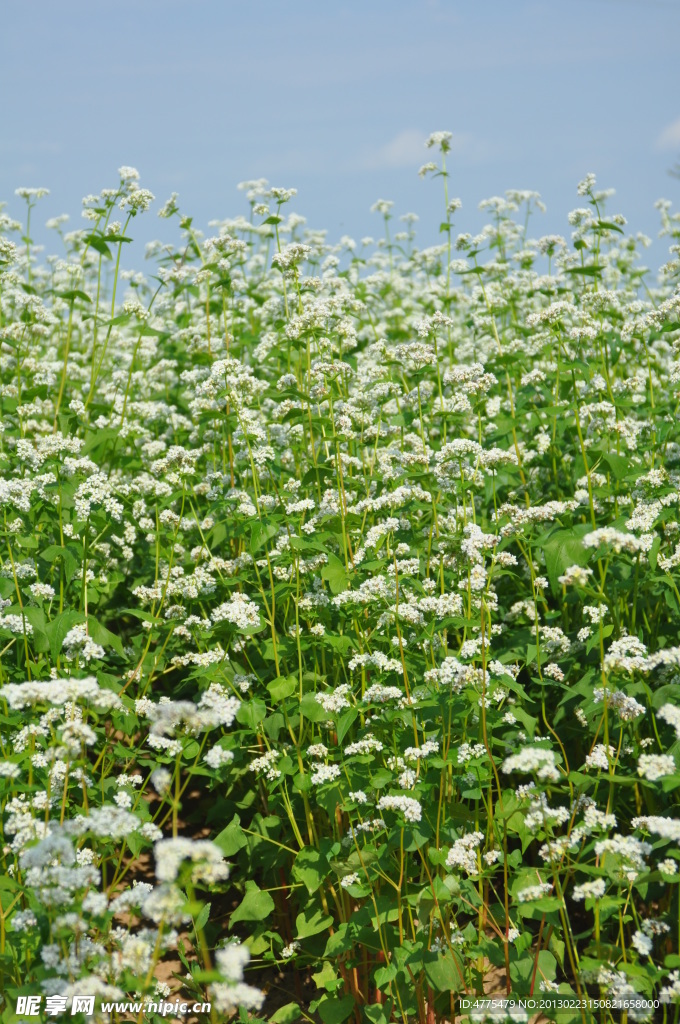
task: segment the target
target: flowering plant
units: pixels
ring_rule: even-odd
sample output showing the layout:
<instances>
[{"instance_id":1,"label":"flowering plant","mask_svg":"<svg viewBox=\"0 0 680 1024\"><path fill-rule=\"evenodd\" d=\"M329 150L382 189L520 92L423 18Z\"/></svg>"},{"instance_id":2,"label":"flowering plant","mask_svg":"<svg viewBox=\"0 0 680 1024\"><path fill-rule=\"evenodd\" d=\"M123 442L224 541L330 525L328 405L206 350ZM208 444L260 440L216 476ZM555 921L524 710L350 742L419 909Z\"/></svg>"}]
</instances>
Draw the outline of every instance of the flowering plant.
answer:
<instances>
[{"instance_id":1,"label":"flowering plant","mask_svg":"<svg viewBox=\"0 0 680 1024\"><path fill-rule=\"evenodd\" d=\"M571 213L572 236L529 236L529 212L542 207L536 193L512 191L482 204L493 220L479 235L455 234L446 163L450 133L436 132L427 142L441 157L422 169L445 183L444 244L419 250L412 225L391 236L392 203L378 201L386 237L360 248L349 238L334 246L283 209L296 192L244 182L252 216L219 222L205 239L171 197L160 215L179 219L180 244L149 246L153 275L120 269L131 222L154 202L133 168L121 168L119 186L85 198L86 229L61 234L65 255L39 263L27 230L0 213L1 456L0 659L2 850L0 965L2 993L93 994L101 1001L185 989L211 1002L213 1021L236 1010L279 1024L450 1020L461 995L553 993L576 1000L573 1020L588 1020L583 998L630 999L629 1019L644 1020L680 997L678 917L680 699L679 486L680 219L664 201L658 209L673 252L656 280L637 262L646 238L627 235L589 175L578 188L588 206ZM30 213L46 190L22 189Z\"/></svg>"}]
</instances>

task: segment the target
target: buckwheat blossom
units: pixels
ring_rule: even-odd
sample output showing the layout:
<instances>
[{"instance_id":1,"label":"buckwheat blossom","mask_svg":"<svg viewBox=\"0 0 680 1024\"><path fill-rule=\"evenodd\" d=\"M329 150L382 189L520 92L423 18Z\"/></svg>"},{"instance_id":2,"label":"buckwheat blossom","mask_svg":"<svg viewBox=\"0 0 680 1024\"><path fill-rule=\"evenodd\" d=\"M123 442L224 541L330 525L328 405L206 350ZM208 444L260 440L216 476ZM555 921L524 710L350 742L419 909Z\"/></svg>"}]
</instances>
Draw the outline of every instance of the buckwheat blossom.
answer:
<instances>
[{"instance_id":1,"label":"buckwheat blossom","mask_svg":"<svg viewBox=\"0 0 680 1024\"><path fill-rule=\"evenodd\" d=\"M473 758L480 758L486 756L486 747L482 743L474 744L464 743L458 748L457 757L458 764L464 764Z\"/></svg>"},{"instance_id":2,"label":"buckwheat blossom","mask_svg":"<svg viewBox=\"0 0 680 1024\"><path fill-rule=\"evenodd\" d=\"M665 721L675 729L677 738L680 739L680 708L670 704L664 704L657 712L657 716Z\"/></svg>"},{"instance_id":3,"label":"buckwheat blossom","mask_svg":"<svg viewBox=\"0 0 680 1024\"><path fill-rule=\"evenodd\" d=\"M436 740L426 740L418 747L407 747L404 751L404 755L405 760L417 761L421 759L425 759L431 755L436 754L439 750L439 742Z\"/></svg>"},{"instance_id":4,"label":"buckwheat blossom","mask_svg":"<svg viewBox=\"0 0 680 1024\"><path fill-rule=\"evenodd\" d=\"M162 795L168 791L172 780L172 774L165 768L160 767L155 769L150 776L150 780L152 785L158 794Z\"/></svg>"},{"instance_id":5,"label":"buckwheat blossom","mask_svg":"<svg viewBox=\"0 0 680 1024\"><path fill-rule=\"evenodd\" d=\"M680 820L656 815L637 816L631 820L631 827L643 829L651 833L667 839L680 840Z\"/></svg>"},{"instance_id":6,"label":"buckwheat blossom","mask_svg":"<svg viewBox=\"0 0 680 1024\"><path fill-rule=\"evenodd\" d=\"M195 840L179 837L161 840L154 846L154 853L157 878L164 882L174 882L178 877L181 866L187 860L191 865L191 877L194 882L210 883L227 879L229 875L229 869L224 860L224 854L214 843L203 840Z\"/></svg>"},{"instance_id":7,"label":"buckwheat blossom","mask_svg":"<svg viewBox=\"0 0 680 1024\"><path fill-rule=\"evenodd\" d=\"M358 754L363 755L372 753L374 751L378 752L383 750L383 743L370 734L368 734L361 739L351 744L347 745L344 749L344 754L348 756Z\"/></svg>"},{"instance_id":8,"label":"buckwheat blossom","mask_svg":"<svg viewBox=\"0 0 680 1024\"><path fill-rule=\"evenodd\" d=\"M546 882L542 882L537 884L529 886L515 893L515 898L519 903L523 903L539 899L543 896L551 892L553 887L552 883Z\"/></svg>"},{"instance_id":9,"label":"buckwheat blossom","mask_svg":"<svg viewBox=\"0 0 680 1024\"><path fill-rule=\"evenodd\" d=\"M680 970L672 970L669 974L666 980L667 984L662 987L659 994L659 1001L664 1004L673 1003L677 1002L680 998Z\"/></svg>"},{"instance_id":10,"label":"buckwheat blossom","mask_svg":"<svg viewBox=\"0 0 680 1024\"><path fill-rule=\"evenodd\" d=\"M596 688L593 692L593 699L597 704L606 700L608 707L616 711L621 721L633 721L641 716L645 714L646 710L644 706L623 691L607 690L603 688Z\"/></svg>"},{"instance_id":11,"label":"buckwheat blossom","mask_svg":"<svg viewBox=\"0 0 680 1024\"><path fill-rule=\"evenodd\" d=\"M610 762L614 760L616 752L610 744L608 747L603 744L596 744L591 751L586 757L584 765L586 769L591 768L595 768L603 770L608 770Z\"/></svg>"},{"instance_id":12,"label":"buckwheat blossom","mask_svg":"<svg viewBox=\"0 0 680 1024\"><path fill-rule=\"evenodd\" d=\"M171 883L165 883L156 886L145 896L141 904L142 913L156 924L173 927L184 925L191 920L191 914L186 911L186 900L180 889Z\"/></svg>"},{"instance_id":13,"label":"buckwheat blossom","mask_svg":"<svg viewBox=\"0 0 680 1024\"><path fill-rule=\"evenodd\" d=\"M578 565L572 565L565 570L563 574L558 577L558 581L565 586L573 585L580 586L587 586L589 583L589 579L592 575L592 569L585 567L585 568Z\"/></svg>"},{"instance_id":14,"label":"buckwheat blossom","mask_svg":"<svg viewBox=\"0 0 680 1024\"><path fill-rule=\"evenodd\" d=\"M604 527L595 530L583 536L582 541L584 547L596 549L601 546L609 546L617 553L625 552L631 554L648 552L651 547L654 538L652 534L644 534L638 537L633 534L625 533L610 527Z\"/></svg>"},{"instance_id":15,"label":"buckwheat blossom","mask_svg":"<svg viewBox=\"0 0 680 1024\"><path fill-rule=\"evenodd\" d=\"M65 257L42 257L25 227L0 210L1 503L6 536L0 566L3 827L8 885L7 933L20 947L23 983L47 995L110 992L135 977L140 999L169 993L154 975L178 943L200 946L185 884L197 873L213 971L198 987L219 1017L263 1012L262 993L247 986L250 945L272 921L238 922L244 944L215 942L221 889L252 880L268 889L267 866L306 840L294 874L307 858L329 855L341 901L357 917L369 871L401 887L410 939L446 959L453 944L467 973L476 912L467 898L483 875L490 893L510 898L510 918L487 933L489 957L499 961L508 943L535 949L546 895L558 944L570 936L582 984L608 998L680 998L680 973L663 960L673 948L680 838L674 743L680 727L676 578L680 563L680 444L675 413L680 395L680 217L666 200L657 205L671 257L658 278L641 271L644 237L629 233L591 177L564 237L532 230L538 194L515 189L482 202L492 221L477 232L416 241L412 214L392 233L394 205L377 203L382 238L335 241L281 210L294 194L261 180L244 183L247 215L213 222L207 240L173 195L160 212L177 223L181 239L148 247L155 264L146 275L117 265L118 239L149 202L135 169L123 167L111 187L85 199L85 229L63 235ZM294 915L269 950L278 964L320 970L330 930L337 947L338 906L332 899L311 942ZM234 846L268 831L252 864L243 849L226 880L226 858L183 832L197 779L206 833ZM450 889L446 924L427 900L407 913L421 886L419 862L436 868ZM501 774L524 865L502 849L493 770ZM435 132L423 171L441 192L452 135ZM533 988L550 994L573 979L568 957ZM154 883L133 885L152 845L159 848ZM599 905L600 946L593 957L587 921ZM389 946L398 944L402 921L384 921ZM622 901L623 935L606 897ZM444 216L450 223L460 204L446 194ZM343 864L326 848L337 838ZM427 983L441 1003L435 970Z\"/></svg>"},{"instance_id":16,"label":"buckwheat blossom","mask_svg":"<svg viewBox=\"0 0 680 1024\"><path fill-rule=\"evenodd\" d=\"M636 1008L635 1000L640 998L638 992L629 980L629 976L622 971L613 969L609 966L602 965L597 974L597 984L603 988L607 994L617 1001L627 1001L628 1005L627 1011L629 1019L636 1020L649 1020L648 1009Z\"/></svg>"},{"instance_id":17,"label":"buckwheat blossom","mask_svg":"<svg viewBox=\"0 0 680 1024\"><path fill-rule=\"evenodd\" d=\"M404 796L392 796L388 795L380 798L377 805L377 810L383 810L387 809L396 811L402 814L407 822L420 822L422 815L422 808L420 802L412 798Z\"/></svg>"},{"instance_id":18,"label":"buckwheat blossom","mask_svg":"<svg viewBox=\"0 0 680 1024\"><path fill-rule=\"evenodd\" d=\"M151 734L158 737L182 734L193 734L214 728L231 726L241 705L240 700L230 694L218 683L212 683L201 696L197 704L190 701L178 701L162 700L157 704L151 704L146 711L151 723Z\"/></svg>"},{"instance_id":19,"label":"buckwheat blossom","mask_svg":"<svg viewBox=\"0 0 680 1024\"><path fill-rule=\"evenodd\" d=\"M341 774L341 768L337 765L313 764L310 778L313 785L321 785L336 780Z\"/></svg>"},{"instance_id":20,"label":"buckwheat blossom","mask_svg":"<svg viewBox=\"0 0 680 1024\"><path fill-rule=\"evenodd\" d=\"M327 757L329 752L327 747L322 743L311 744L307 749L307 756L309 757L318 759Z\"/></svg>"},{"instance_id":21,"label":"buckwheat blossom","mask_svg":"<svg viewBox=\"0 0 680 1024\"><path fill-rule=\"evenodd\" d=\"M646 646L636 637L626 635L612 642L604 658L603 666L606 672L620 671L631 672L638 670L644 671L649 667L649 663Z\"/></svg>"},{"instance_id":22,"label":"buckwheat blossom","mask_svg":"<svg viewBox=\"0 0 680 1024\"><path fill-rule=\"evenodd\" d=\"M460 868L468 874L478 874L479 870L477 855L477 849L484 840L484 834L476 831L463 836L455 841L446 858L446 866L450 868Z\"/></svg>"},{"instance_id":23,"label":"buckwheat blossom","mask_svg":"<svg viewBox=\"0 0 680 1024\"><path fill-rule=\"evenodd\" d=\"M12 709L17 710L43 703L62 706L70 702L87 703L99 709L106 710L122 707L120 699L113 691L101 688L95 677L55 679L40 682L32 681L20 684L8 684L0 689L0 697L6 700Z\"/></svg>"},{"instance_id":24,"label":"buckwheat blossom","mask_svg":"<svg viewBox=\"0 0 680 1024\"><path fill-rule=\"evenodd\" d=\"M365 833L370 833L386 829L386 822L382 819L374 819L372 820L358 823L350 826L347 835L343 838L342 842L344 846L349 846L353 844L357 841L360 834Z\"/></svg>"},{"instance_id":25,"label":"buckwheat blossom","mask_svg":"<svg viewBox=\"0 0 680 1024\"><path fill-rule=\"evenodd\" d=\"M652 845L633 836L625 836L616 834L606 839L597 841L595 845L595 852L599 856L605 853L616 854L620 864L614 871L615 877L631 882L636 880L639 874L647 870L646 859L652 851ZM636 827L634 818L631 826Z\"/></svg>"},{"instance_id":26,"label":"buckwheat blossom","mask_svg":"<svg viewBox=\"0 0 680 1024\"><path fill-rule=\"evenodd\" d=\"M213 609L211 613L211 619L215 623L226 621L243 630L249 630L255 628L261 628L259 609L255 602L246 595L237 593L228 601Z\"/></svg>"},{"instance_id":27,"label":"buckwheat blossom","mask_svg":"<svg viewBox=\"0 0 680 1024\"><path fill-rule=\"evenodd\" d=\"M73 627L65 636L63 642L64 655L67 660L73 660L78 659L87 662L104 658L106 652L102 646L94 642L88 634L86 625L82 624Z\"/></svg>"},{"instance_id":28,"label":"buckwheat blossom","mask_svg":"<svg viewBox=\"0 0 680 1024\"><path fill-rule=\"evenodd\" d=\"M604 879L600 878L591 881L582 883L574 886L571 894L573 901L581 901L589 898L600 899L604 894L606 890L606 883Z\"/></svg>"},{"instance_id":29,"label":"buckwheat blossom","mask_svg":"<svg viewBox=\"0 0 680 1024\"><path fill-rule=\"evenodd\" d=\"M558 781L560 775L555 763L555 755L553 751L539 747L523 747L520 752L505 759L502 765L503 773L520 772L535 772L538 779L549 781Z\"/></svg>"},{"instance_id":30,"label":"buckwheat blossom","mask_svg":"<svg viewBox=\"0 0 680 1024\"><path fill-rule=\"evenodd\" d=\"M319 693L315 694L315 699L323 708L328 713L338 712L344 708L349 707L350 703L346 696L351 692L348 684L341 684L335 690L328 693Z\"/></svg>"},{"instance_id":31,"label":"buckwheat blossom","mask_svg":"<svg viewBox=\"0 0 680 1024\"><path fill-rule=\"evenodd\" d=\"M280 777L282 772L275 767L275 762L280 755L280 751L276 750L271 750L266 754L251 761L249 765L249 771L257 773L264 773L266 778L271 781Z\"/></svg>"},{"instance_id":32,"label":"buckwheat blossom","mask_svg":"<svg viewBox=\"0 0 680 1024\"><path fill-rule=\"evenodd\" d=\"M652 939L639 930L636 930L631 938L631 944L640 956L648 956L651 954L653 947Z\"/></svg>"},{"instance_id":33,"label":"buckwheat blossom","mask_svg":"<svg viewBox=\"0 0 680 1024\"><path fill-rule=\"evenodd\" d=\"M219 770L223 766L232 762L234 758L233 752L220 747L215 746L208 751L204 756L203 760L209 767L215 770Z\"/></svg>"},{"instance_id":34,"label":"buckwheat blossom","mask_svg":"<svg viewBox=\"0 0 680 1024\"><path fill-rule=\"evenodd\" d=\"M676 769L674 758L670 755L651 755L641 754L638 760L637 773L648 781L655 781L665 776L673 774Z\"/></svg>"},{"instance_id":35,"label":"buckwheat blossom","mask_svg":"<svg viewBox=\"0 0 680 1024\"><path fill-rule=\"evenodd\" d=\"M293 942L283 947L280 954L283 959L289 959L294 956L297 951L300 947L300 942L294 940Z\"/></svg>"}]
</instances>

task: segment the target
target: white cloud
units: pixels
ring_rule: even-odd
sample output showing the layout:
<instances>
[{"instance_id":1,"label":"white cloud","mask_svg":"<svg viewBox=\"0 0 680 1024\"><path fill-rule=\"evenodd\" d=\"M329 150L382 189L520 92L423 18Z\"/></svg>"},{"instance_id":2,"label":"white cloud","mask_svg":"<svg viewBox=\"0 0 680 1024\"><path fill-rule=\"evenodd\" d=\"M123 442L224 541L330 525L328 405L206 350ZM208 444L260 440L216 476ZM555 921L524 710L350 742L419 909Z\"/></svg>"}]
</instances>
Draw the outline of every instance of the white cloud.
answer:
<instances>
[{"instance_id":1,"label":"white cloud","mask_svg":"<svg viewBox=\"0 0 680 1024\"><path fill-rule=\"evenodd\" d=\"M399 133L389 142L373 153L369 158L370 165L374 167L404 167L413 166L425 162L425 140L427 136L419 130L408 129Z\"/></svg>"},{"instance_id":2,"label":"white cloud","mask_svg":"<svg viewBox=\"0 0 680 1024\"><path fill-rule=\"evenodd\" d=\"M657 140L657 149L662 150L671 150L680 147L680 118L678 118L664 128Z\"/></svg>"},{"instance_id":3,"label":"white cloud","mask_svg":"<svg viewBox=\"0 0 680 1024\"><path fill-rule=\"evenodd\" d=\"M392 140L367 155L363 163L364 169L401 168L417 168L429 161L437 159L437 152L426 149L425 142L431 132L415 129L406 129L395 136ZM468 133L454 133L451 142L452 155L454 159L462 158L467 162L477 162L486 158L489 154L489 147Z\"/></svg>"}]
</instances>

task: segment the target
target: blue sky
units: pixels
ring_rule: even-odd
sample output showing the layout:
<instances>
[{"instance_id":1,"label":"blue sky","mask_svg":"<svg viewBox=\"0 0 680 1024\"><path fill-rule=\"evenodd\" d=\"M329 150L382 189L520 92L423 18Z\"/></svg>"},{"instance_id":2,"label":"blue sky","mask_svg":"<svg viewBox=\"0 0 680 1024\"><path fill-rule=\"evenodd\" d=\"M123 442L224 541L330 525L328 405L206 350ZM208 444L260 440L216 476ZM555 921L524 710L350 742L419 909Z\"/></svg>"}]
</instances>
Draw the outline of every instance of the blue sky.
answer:
<instances>
[{"instance_id":1,"label":"blue sky","mask_svg":"<svg viewBox=\"0 0 680 1024\"><path fill-rule=\"evenodd\" d=\"M141 0L126 5L94 0L2 0L4 99L0 124L0 196L18 216L17 186L47 186L52 194L40 204L38 221L68 211L71 229L80 225L81 196L117 183L116 167L133 164L161 204L173 190L198 225L247 210L237 182L262 175L275 185L299 189L289 209L306 215L310 227L328 228L330 241L345 233L359 237L380 232L379 218L368 210L378 197L395 200L395 213L418 212L420 246L439 242L440 183L418 178L417 169L428 157L423 140L434 130L454 131L450 191L464 200L456 221L462 231L480 227L479 200L511 188L538 189L549 206L535 232L568 231L566 212L580 204L575 185L586 172L595 171L600 186L617 188L609 210L626 214L631 229L656 235L658 219L652 202L663 195L680 205L680 183L666 173L680 155L680 74L676 48L680 32L680 0L356 0L275 2L271 0ZM167 226L150 213L135 222L135 233L146 240L167 235ZM657 245L650 264L664 260L665 245Z\"/></svg>"}]
</instances>

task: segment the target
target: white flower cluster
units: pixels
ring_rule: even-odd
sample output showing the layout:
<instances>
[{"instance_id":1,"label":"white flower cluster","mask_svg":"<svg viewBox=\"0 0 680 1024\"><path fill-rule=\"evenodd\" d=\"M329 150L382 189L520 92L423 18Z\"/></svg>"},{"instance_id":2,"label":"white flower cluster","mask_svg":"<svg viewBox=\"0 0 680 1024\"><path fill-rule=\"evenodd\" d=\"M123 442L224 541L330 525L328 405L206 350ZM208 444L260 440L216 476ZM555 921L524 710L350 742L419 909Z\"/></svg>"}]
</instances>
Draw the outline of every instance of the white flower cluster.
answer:
<instances>
[{"instance_id":1,"label":"white flower cluster","mask_svg":"<svg viewBox=\"0 0 680 1024\"><path fill-rule=\"evenodd\" d=\"M230 870L224 859L224 854L214 843L204 840L195 840L178 837L170 839L163 839L156 843L154 849L157 878L164 882L173 882L178 878L182 864L187 860L191 865L191 880L196 883L202 882L208 884L228 879Z\"/></svg>"},{"instance_id":2,"label":"white flower cluster","mask_svg":"<svg viewBox=\"0 0 680 1024\"><path fill-rule=\"evenodd\" d=\"M637 773L648 781L656 781L665 776L674 774L676 769L675 761L672 755L651 755L641 754L638 760Z\"/></svg>"},{"instance_id":3,"label":"white flower cluster","mask_svg":"<svg viewBox=\"0 0 680 1024\"><path fill-rule=\"evenodd\" d=\"M393 810L403 815L405 820L412 823L416 823L420 821L422 817L422 806L418 800L408 797L399 795L395 796L387 795L380 798L377 805L378 810Z\"/></svg>"},{"instance_id":4,"label":"white flower cluster","mask_svg":"<svg viewBox=\"0 0 680 1024\"><path fill-rule=\"evenodd\" d=\"M478 856L477 850L484 840L484 834L476 831L461 837L455 841L446 858L446 866L450 868L460 868L470 875L479 873Z\"/></svg>"},{"instance_id":5,"label":"white flower cluster","mask_svg":"<svg viewBox=\"0 0 680 1024\"><path fill-rule=\"evenodd\" d=\"M504 773L519 772L534 772L538 779L549 781L557 781L560 777L555 760L555 755L553 751L542 747L523 747L518 753L507 758L503 762L502 769Z\"/></svg>"},{"instance_id":6,"label":"white flower cluster","mask_svg":"<svg viewBox=\"0 0 680 1024\"><path fill-rule=\"evenodd\" d=\"M123 707L120 699L113 691L102 689L95 677L54 679L40 682L30 681L20 684L8 684L0 689L0 697L6 700L10 707L15 710L44 703L61 706L71 702L89 704L99 709L106 710Z\"/></svg>"}]
</instances>

